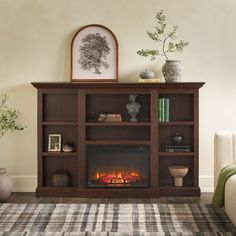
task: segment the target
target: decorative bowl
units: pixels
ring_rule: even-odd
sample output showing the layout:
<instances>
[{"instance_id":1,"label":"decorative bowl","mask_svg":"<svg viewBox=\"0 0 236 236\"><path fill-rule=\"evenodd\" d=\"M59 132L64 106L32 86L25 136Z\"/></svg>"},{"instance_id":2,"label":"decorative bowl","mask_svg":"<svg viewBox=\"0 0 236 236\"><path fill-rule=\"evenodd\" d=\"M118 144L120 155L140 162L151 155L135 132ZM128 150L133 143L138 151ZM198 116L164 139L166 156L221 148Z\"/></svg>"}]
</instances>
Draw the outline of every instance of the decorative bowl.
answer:
<instances>
[{"instance_id":1,"label":"decorative bowl","mask_svg":"<svg viewBox=\"0 0 236 236\"><path fill-rule=\"evenodd\" d=\"M155 78L155 73L154 72L149 70L146 70L142 72L138 75L143 79L151 79Z\"/></svg>"},{"instance_id":2,"label":"decorative bowl","mask_svg":"<svg viewBox=\"0 0 236 236\"><path fill-rule=\"evenodd\" d=\"M62 150L64 152L73 152L74 150L75 149L71 146L67 145L63 145Z\"/></svg>"}]
</instances>

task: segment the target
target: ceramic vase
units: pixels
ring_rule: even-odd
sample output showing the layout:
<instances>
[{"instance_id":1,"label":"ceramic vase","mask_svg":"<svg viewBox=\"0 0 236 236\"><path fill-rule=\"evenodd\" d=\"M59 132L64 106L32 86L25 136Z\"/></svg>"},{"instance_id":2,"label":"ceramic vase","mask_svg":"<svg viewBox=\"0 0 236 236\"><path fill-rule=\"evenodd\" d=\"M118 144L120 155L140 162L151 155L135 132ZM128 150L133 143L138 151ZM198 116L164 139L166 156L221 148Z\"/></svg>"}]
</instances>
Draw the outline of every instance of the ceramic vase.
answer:
<instances>
[{"instance_id":1,"label":"ceramic vase","mask_svg":"<svg viewBox=\"0 0 236 236\"><path fill-rule=\"evenodd\" d=\"M174 145L178 145L182 144L183 138L179 133L177 133L172 137L172 141Z\"/></svg>"},{"instance_id":2,"label":"ceramic vase","mask_svg":"<svg viewBox=\"0 0 236 236\"><path fill-rule=\"evenodd\" d=\"M3 201L7 199L10 195L12 191L13 186L11 177L6 173L6 169L2 168L0 168L0 200L4 200Z\"/></svg>"},{"instance_id":3,"label":"ceramic vase","mask_svg":"<svg viewBox=\"0 0 236 236\"><path fill-rule=\"evenodd\" d=\"M168 167L170 175L173 177L174 177L174 186L178 187L182 187L183 185L183 177L187 175L189 168L188 166L181 166L177 165L175 166L170 166Z\"/></svg>"},{"instance_id":4,"label":"ceramic vase","mask_svg":"<svg viewBox=\"0 0 236 236\"><path fill-rule=\"evenodd\" d=\"M163 75L166 82L180 82L182 78L183 72L183 66L179 60L167 60L165 64L163 65L162 70Z\"/></svg>"},{"instance_id":5,"label":"ceramic vase","mask_svg":"<svg viewBox=\"0 0 236 236\"><path fill-rule=\"evenodd\" d=\"M155 78L155 73L154 72L149 70L146 70L142 72L138 75L143 79L151 79Z\"/></svg>"},{"instance_id":6,"label":"ceramic vase","mask_svg":"<svg viewBox=\"0 0 236 236\"><path fill-rule=\"evenodd\" d=\"M64 187L69 187L71 184L71 180L70 176L67 172L63 171L59 171L55 173L52 178L52 186L55 187L59 187L57 188Z\"/></svg>"}]
</instances>

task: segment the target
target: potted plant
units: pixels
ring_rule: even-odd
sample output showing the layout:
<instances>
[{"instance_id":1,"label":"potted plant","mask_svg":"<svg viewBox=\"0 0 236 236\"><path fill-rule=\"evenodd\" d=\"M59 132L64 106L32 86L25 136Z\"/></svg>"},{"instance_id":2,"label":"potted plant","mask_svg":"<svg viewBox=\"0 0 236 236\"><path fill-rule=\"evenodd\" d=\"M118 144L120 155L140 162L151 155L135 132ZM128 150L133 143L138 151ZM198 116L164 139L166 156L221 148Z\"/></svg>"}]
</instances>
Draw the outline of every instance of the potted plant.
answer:
<instances>
[{"instance_id":1,"label":"potted plant","mask_svg":"<svg viewBox=\"0 0 236 236\"><path fill-rule=\"evenodd\" d=\"M150 57L151 60L155 60L157 56L164 56L166 60L166 62L163 67L162 70L166 82L173 82L180 81L182 77L183 69L183 67L179 60L169 60L168 55L168 54L173 52L177 52L181 53L185 47L189 44L189 42L181 40L177 42L176 41L177 39L176 34L178 29L178 25L174 25L172 30L168 33L167 30L166 17L163 10L160 11L156 13L156 26L154 31L153 32L147 31L147 33L148 37L159 44L160 44L161 49L142 49L136 52L138 55L146 57Z\"/></svg>"},{"instance_id":2,"label":"potted plant","mask_svg":"<svg viewBox=\"0 0 236 236\"><path fill-rule=\"evenodd\" d=\"M7 105L7 98L6 94L1 94L0 97L0 137L4 136L6 132L11 131L23 130L25 127L24 125L17 122L19 114L19 111L11 108ZM1 168L0 169L0 200L4 200L8 197L10 196L12 189L12 181L9 175L7 175L6 170L7 169Z\"/></svg>"}]
</instances>

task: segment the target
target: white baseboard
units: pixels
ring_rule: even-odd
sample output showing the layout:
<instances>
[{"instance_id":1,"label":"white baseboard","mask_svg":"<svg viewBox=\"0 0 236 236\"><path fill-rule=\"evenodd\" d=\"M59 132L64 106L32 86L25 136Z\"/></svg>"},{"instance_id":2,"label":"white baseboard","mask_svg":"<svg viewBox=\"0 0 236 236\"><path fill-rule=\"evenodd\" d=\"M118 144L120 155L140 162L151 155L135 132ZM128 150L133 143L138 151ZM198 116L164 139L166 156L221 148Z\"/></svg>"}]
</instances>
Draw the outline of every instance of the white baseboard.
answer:
<instances>
[{"instance_id":1,"label":"white baseboard","mask_svg":"<svg viewBox=\"0 0 236 236\"><path fill-rule=\"evenodd\" d=\"M11 175L13 182L13 192L35 192L35 190L37 186L37 176L29 175L13 175L12 177ZM213 192L214 190L214 176L200 176L199 180L199 184L201 189L201 192Z\"/></svg>"},{"instance_id":2,"label":"white baseboard","mask_svg":"<svg viewBox=\"0 0 236 236\"><path fill-rule=\"evenodd\" d=\"M11 176L13 183L13 192L35 192L37 185L37 176L31 175L15 175Z\"/></svg>"},{"instance_id":3,"label":"white baseboard","mask_svg":"<svg viewBox=\"0 0 236 236\"><path fill-rule=\"evenodd\" d=\"M201 192L214 192L214 176L200 176L199 179L199 185L201 189Z\"/></svg>"}]
</instances>

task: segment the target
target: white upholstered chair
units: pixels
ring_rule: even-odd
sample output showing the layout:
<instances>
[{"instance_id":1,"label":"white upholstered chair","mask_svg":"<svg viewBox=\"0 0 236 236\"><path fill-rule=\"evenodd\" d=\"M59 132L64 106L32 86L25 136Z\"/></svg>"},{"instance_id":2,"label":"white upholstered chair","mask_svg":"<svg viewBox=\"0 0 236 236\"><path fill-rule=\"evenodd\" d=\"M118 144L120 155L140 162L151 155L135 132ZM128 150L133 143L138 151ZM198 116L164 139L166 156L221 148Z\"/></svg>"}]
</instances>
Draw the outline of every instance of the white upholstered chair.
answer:
<instances>
[{"instance_id":1,"label":"white upholstered chair","mask_svg":"<svg viewBox=\"0 0 236 236\"><path fill-rule=\"evenodd\" d=\"M215 158L214 174L215 182L215 187L217 182L219 174L221 169L227 165L232 164L236 164L236 131L220 131L222 132L217 132L215 135L215 145L214 143L215 150L214 154ZM236 175L232 175L227 181L225 187L225 211L228 216L234 225L236 226Z\"/></svg>"}]
</instances>

